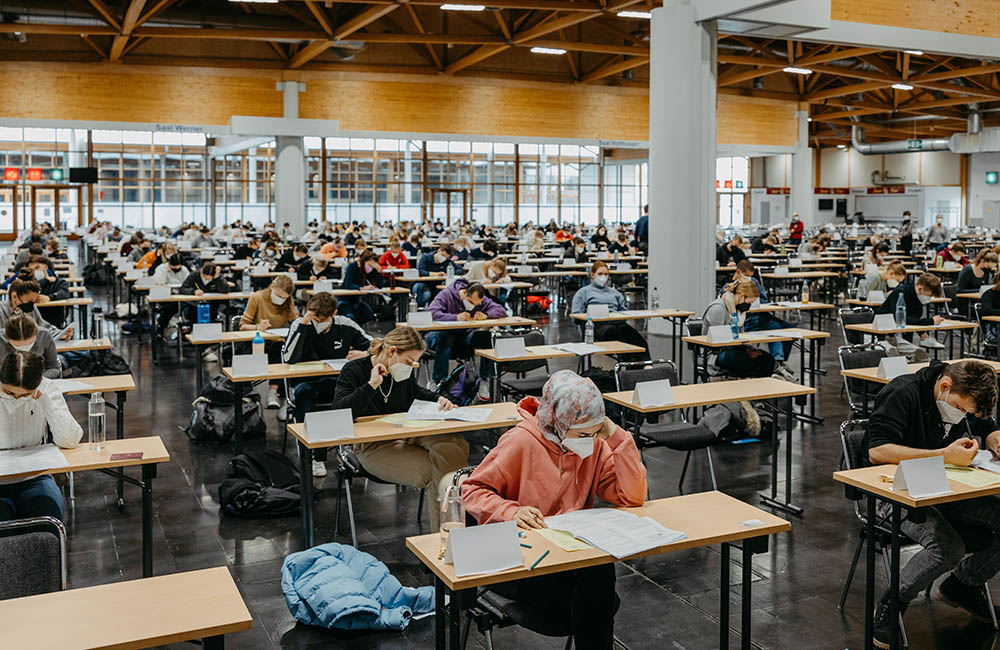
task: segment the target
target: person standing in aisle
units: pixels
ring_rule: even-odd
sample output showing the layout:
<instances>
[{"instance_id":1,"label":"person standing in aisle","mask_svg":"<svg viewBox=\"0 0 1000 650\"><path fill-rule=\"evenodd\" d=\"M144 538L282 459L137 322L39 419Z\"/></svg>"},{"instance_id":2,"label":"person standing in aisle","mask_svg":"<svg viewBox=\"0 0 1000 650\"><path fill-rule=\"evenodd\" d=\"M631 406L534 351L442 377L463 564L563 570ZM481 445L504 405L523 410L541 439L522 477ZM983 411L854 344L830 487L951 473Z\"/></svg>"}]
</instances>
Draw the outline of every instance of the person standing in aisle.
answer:
<instances>
[{"instance_id":1,"label":"person standing in aisle","mask_svg":"<svg viewBox=\"0 0 1000 650\"><path fill-rule=\"evenodd\" d=\"M899 248L903 251L905 255L910 256L912 252L913 238L913 230L911 214L908 210L903 212L903 218L899 233Z\"/></svg>"}]
</instances>

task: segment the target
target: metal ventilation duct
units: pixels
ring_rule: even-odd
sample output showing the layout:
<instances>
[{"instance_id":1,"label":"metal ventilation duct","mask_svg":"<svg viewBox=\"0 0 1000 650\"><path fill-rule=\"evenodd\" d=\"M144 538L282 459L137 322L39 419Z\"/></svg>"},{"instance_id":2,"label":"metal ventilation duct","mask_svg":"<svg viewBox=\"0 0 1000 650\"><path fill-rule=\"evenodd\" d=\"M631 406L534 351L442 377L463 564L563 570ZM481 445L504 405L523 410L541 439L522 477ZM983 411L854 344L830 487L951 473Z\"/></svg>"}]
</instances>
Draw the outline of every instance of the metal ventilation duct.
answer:
<instances>
[{"instance_id":1,"label":"metal ventilation duct","mask_svg":"<svg viewBox=\"0 0 1000 650\"><path fill-rule=\"evenodd\" d=\"M953 134L950 138L928 139L915 139L874 143L865 143L864 127L852 126L852 146L863 155L874 155L928 151L949 151L959 154L994 152L1000 152L1000 128L983 128L981 115L974 111L968 115L967 133Z\"/></svg>"}]
</instances>

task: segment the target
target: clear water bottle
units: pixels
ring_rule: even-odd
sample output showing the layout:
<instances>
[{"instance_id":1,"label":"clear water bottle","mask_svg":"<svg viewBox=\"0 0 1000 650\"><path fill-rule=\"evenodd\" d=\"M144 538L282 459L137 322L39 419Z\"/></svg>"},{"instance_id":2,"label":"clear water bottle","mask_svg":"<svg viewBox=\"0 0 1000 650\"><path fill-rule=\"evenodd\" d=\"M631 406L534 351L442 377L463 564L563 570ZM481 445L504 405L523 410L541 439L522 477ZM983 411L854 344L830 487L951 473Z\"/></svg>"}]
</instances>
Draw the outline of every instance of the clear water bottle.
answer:
<instances>
[{"instance_id":1,"label":"clear water bottle","mask_svg":"<svg viewBox=\"0 0 1000 650\"><path fill-rule=\"evenodd\" d=\"M905 327L906 323L906 306L903 294L901 291L898 296L895 308L895 315L894 313L896 327L901 329Z\"/></svg>"},{"instance_id":2,"label":"clear water bottle","mask_svg":"<svg viewBox=\"0 0 1000 650\"><path fill-rule=\"evenodd\" d=\"M648 306L650 310L658 310L660 307L660 303L659 299L658 288L654 286L651 291L649 297L649 304Z\"/></svg>"},{"instance_id":3,"label":"clear water bottle","mask_svg":"<svg viewBox=\"0 0 1000 650\"><path fill-rule=\"evenodd\" d=\"M242 270L241 277L241 288L243 293L249 293L251 289L251 284L250 269L248 268Z\"/></svg>"},{"instance_id":4,"label":"clear water bottle","mask_svg":"<svg viewBox=\"0 0 1000 650\"><path fill-rule=\"evenodd\" d=\"M616 264L618 263L619 259L619 251L616 249L614 253L614 257L613 259Z\"/></svg>"},{"instance_id":5,"label":"clear water bottle","mask_svg":"<svg viewBox=\"0 0 1000 650\"><path fill-rule=\"evenodd\" d=\"M863 279L858 286L858 299L862 301L867 301L869 290L868 283Z\"/></svg>"},{"instance_id":6,"label":"clear water bottle","mask_svg":"<svg viewBox=\"0 0 1000 650\"><path fill-rule=\"evenodd\" d=\"M738 339L740 333L739 318L739 313L734 311L731 317L730 322L731 332L734 339Z\"/></svg>"},{"instance_id":7,"label":"clear water bottle","mask_svg":"<svg viewBox=\"0 0 1000 650\"><path fill-rule=\"evenodd\" d=\"M210 307L207 301L200 301L197 306L197 323L208 323L210 320Z\"/></svg>"},{"instance_id":8,"label":"clear water bottle","mask_svg":"<svg viewBox=\"0 0 1000 650\"><path fill-rule=\"evenodd\" d=\"M263 355L265 352L265 341L260 331L257 331L255 335L252 340L252 354L257 355Z\"/></svg>"},{"instance_id":9,"label":"clear water bottle","mask_svg":"<svg viewBox=\"0 0 1000 650\"><path fill-rule=\"evenodd\" d=\"M103 338L104 317L102 309L98 307L93 310L92 315L92 330L93 334L92 338L99 339Z\"/></svg>"},{"instance_id":10,"label":"clear water bottle","mask_svg":"<svg viewBox=\"0 0 1000 650\"><path fill-rule=\"evenodd\" d=\"M587 344L593 344L595 339L595 327L592 318L588 317L584 332L584 342Z\"/></svg>"},{"instance_id":11,"label":"clear water bottle","mask_svg":"<svg viewBox=\"0 0 1000 650\"><path fill-rule=\"evenodd\" d=\"M446 272L446 284L450 285L454 278L455 274L454 264L449 261L447 265Z\"/></svg>"},{"instance_id":12,"label":"clear water bottle","mask_svg":"<svg viewBox=\"0 0 1000 650\"><path fill-rule=\"evenodd\" d=\"M88 438L91 450L99 450L104 447L106 440L106 420L105 401L101 392L93 392L88 405Z\"/></svg>"},{"instance_id":13,"label":"clear water bottle","mask_svg":"<svg viewBox=\"0 0 1000 650\"><path fill-rule=\"evenodd\" d=\"M808 303L810 300L810 293L809 288L808 281L803 281L801 293L801 303Z\"/></svg>"},{"instance_id":14,"label":"clear water bottle","mask_svg":"<svg viewBox=\"0 0 1000 650\"><path fill-rule=\"evenodd\" d=\"M441 502L440 531L440 539L442 546L447 544L449 534L452 529L465 527L465 513L464 504L460 492L460 487L456 486L450 486L447 491Z\"/></svg>"}]
</instances>

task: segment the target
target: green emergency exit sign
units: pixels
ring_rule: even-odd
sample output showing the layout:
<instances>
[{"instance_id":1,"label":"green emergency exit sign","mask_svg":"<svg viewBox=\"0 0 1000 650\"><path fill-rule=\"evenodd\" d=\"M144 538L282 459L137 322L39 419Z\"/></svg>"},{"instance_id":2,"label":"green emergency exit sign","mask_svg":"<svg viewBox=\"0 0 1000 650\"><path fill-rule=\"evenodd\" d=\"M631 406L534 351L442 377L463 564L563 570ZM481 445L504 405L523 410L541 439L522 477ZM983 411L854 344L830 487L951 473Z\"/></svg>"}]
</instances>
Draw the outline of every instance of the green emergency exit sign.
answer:
<instances>
[{"instance_id":1,"label":"green emergency exit sign","mask_svg":"<svg viewBox=\"0 0 1000 650\"><path fill-rule=\"evenodd\" d=\"M987 171L986 174L986 184L994 185L998 184L998 180L1000 180L1000 172L996 171Z\"/></svg>"},{"instance_id":2,"label":"green emergency exit sign","mask_svg":"<svg viewBox=\"0 0 1000 650\"><path fill-rule=\"evenodd\" d=\"M921 139L907 139L907 149L913 151L917 151L922 150L923 143Z\"/></svg>"}]
</instances>

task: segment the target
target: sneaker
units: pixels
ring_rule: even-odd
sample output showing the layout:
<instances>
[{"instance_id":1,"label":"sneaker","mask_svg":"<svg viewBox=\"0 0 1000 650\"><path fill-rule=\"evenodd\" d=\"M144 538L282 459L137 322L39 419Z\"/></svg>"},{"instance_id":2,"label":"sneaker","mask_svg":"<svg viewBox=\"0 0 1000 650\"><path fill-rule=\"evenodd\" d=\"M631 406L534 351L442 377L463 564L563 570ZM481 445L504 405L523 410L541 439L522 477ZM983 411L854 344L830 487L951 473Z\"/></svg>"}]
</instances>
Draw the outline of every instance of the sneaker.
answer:
<instances>
[{"instance_id":1,"label":"sneaker","mask_svg":"<svg viewBox=\"0 0 1000 650\"><path fill-rule=\"evenodd\" d=\"M440 384L432 379L427 382L426 386L427 390L434 392L438 390Z\"/></svg>"},{"instance_id":2,"label":"sneaker","mask_svg":"<svg viewBox=\"0 0 1000 650\"><path fill-rule=\"evenodd\" d=\"M920 347L931 349L944 349L945 346L934 338L930 336L920 341Z\"/></svg>"},{"instance_id":3,"label":"sneaker","mask_svg":"<svg viewBox=\"0 0 1000 650\"><path fill-rule=\"evenodd\" d=\"M277 419L280 421L287 421L287 408L288 410L287 404L283 404L278 408L277 415Z\"/></svg>"},{"instance_id":4,"label":"sneaker","mask_svg":"<svg viewBox=\"0 0 1000 650\"><path fill-rule=\"evenodd\" d=\"M317 478L321 478L327 476L328 472L326 466L324 462L314 460L312 463L312 476Z\"/></svg>"},{"instance_id":5,"label":"sneaker","mask_svg":"<svg viewBox=\"0 0 1000 650\"><path fill-rule=\"evenodd\" d=\"M889 650L893 625L898 626L900 618L905 612L906 605L900 602L900 613L896 620L890 620L889 610L890 608L888 594L878 602L874 615L873 626L873 642L875 647L885 650ZM902 633L901 629L897 637L902 644Z\"/></svg>"},{"instance_id":6,"label":"sneaker","mask_svg":"<svg viewBox=\"0 0 1000 650\"><path fill-rule=\"evenodd\" d=\"M205 355L204 360L207 362L214 362L218 361L218 356L214 353L209 353Z\"/></svg>"},{"instance_id":7,"label":"sneaker","mask_svg":"<svg viewBox=\"0 0 1000 650\"><path fill-rule=\"evenodd\" d=\"M778 362L775 367L776 373L782 375L785 380L791 381L795 381L795 375L793 371L783 362Z\"/></svg>"},{"instance_id":8,"label":"sneaker","mask_svg":"<svg viewBox=\"0 0 1000 650\"><path fill-rule=\"evenodd\" d=\"M970 586L963 583L952 574L939 584L937 592L940 599L951 606L963 609L972 615L974 619L992 624L991 611L993 604L989 599L984 585Z\"/></svg>"},{"instance_id":9,"label":"sneaker","mask_svg":"<svg viewBox=\"0 0 1000 650\"><path fill-rule=\"evenodd\" d=\"M486 402L491 401L491 397L490 388L489 382L483 381L480 385L478 389L478 397L481 401Z\"/></svg>"},{"instance_id":10,"label":"sneaker","mask_svg":"<svg viewBox=\"0 0 1000 650\"><path fill-rule=\"evenodd\" d=\"M265 408L270 409L278 409L281 405L281 401L278 395L276 390L270 389L267 394L265 400Z\"/></svg>"},{"instance_id":11,"label":"sneaker","mask_svg":"<svg viewBox=\"0 0 1000 650\"><path fill-rule=\"evenodd\" d=\"M168 341L176 340L177 336L177 327L172 325L165 328L163 334L165 335L162 337Z\"/></svg>"}]
</instances>

